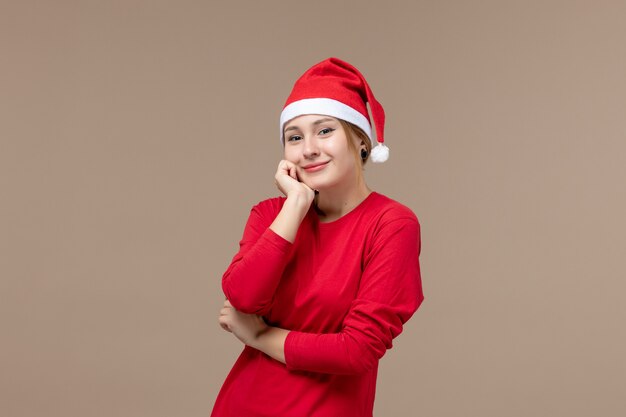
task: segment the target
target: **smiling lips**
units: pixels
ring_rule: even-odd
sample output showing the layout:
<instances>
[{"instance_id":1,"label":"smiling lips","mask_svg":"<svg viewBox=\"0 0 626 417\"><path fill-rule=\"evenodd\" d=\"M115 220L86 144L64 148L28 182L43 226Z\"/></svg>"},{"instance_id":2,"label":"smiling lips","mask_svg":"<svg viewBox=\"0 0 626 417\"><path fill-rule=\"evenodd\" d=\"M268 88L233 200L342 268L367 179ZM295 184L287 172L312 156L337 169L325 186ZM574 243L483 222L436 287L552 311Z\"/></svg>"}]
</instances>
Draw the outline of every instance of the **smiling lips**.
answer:
<instances>
[{"instance_id":1,"label":"smiling lips","mask_svg":"<svg viewBox=\"0 0 626 417\"><path fill-rule=\"evenodd\" d=\"M307 172L315 172L321 170L327 165L328 161L323 163L318 164L314 164L308 165L302 168Z\"/></svg>"}]
</instances>

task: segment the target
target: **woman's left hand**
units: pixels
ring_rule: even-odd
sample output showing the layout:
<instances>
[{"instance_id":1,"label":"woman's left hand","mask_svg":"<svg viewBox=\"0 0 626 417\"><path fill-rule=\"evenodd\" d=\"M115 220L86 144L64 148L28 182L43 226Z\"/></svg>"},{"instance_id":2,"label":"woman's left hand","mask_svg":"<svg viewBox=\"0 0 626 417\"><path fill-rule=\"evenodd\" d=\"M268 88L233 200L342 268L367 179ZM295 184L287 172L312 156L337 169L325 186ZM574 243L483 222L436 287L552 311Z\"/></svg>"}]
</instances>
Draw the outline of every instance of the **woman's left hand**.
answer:
<instances>
[{"instance_id":1,"label":"woman's left hand","mask_svg":"<svg viewBox=\"0 0 626 417\"><path fill-rule=\"evenodd\" d=\"M253 343L260 334L266 331L269 326L265 323L262 317L254 314L248 314L237 311L230 303L227 299L223 307L220 312L219 321L221 327L228 331L233 333L240 341L247 345L252 345Z\"/></svg>"}]
</instances>

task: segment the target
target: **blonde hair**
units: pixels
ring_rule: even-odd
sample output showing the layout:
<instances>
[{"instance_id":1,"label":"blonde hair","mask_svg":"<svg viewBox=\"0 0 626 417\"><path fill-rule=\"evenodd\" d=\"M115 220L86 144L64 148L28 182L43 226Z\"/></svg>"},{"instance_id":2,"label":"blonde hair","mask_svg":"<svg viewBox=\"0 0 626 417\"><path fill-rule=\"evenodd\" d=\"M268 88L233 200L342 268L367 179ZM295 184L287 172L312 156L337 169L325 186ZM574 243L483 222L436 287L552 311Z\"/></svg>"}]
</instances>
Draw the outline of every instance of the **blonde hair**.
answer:
<instances>
[{"instance_id":1,"label":"blonde hair","mask_svg":"<svg viewBox=\"0 0 626 417\"><path fill-rule=\"evenodd\" d=\"M363 130L357 126L341 119L338 119L344 130L349 148L353 151L356 162L358 177L361 179L363 167L366 163L368 161L372 146L369 138ZM367 157L364 159L361 158L361 147L355 143L355 139L357 139L365 144L365 148L367 152Z\"/></svg>"}]
</instances>

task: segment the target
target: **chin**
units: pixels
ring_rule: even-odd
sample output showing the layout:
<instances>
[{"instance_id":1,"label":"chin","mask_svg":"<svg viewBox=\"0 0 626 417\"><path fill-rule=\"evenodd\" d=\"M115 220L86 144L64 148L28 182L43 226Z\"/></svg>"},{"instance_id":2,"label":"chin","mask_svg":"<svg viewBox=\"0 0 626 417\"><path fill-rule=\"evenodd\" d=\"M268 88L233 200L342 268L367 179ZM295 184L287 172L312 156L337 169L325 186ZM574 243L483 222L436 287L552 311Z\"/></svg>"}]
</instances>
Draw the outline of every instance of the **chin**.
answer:
<instances>
[{"instance_id":1,"label":"chin","mask_svg":"<svg viewBox=\"0 0 626 417\"><path fill-rule=\"evenodd\" d=\"M310 188L317 191L324 188L323 185L320 184L315 182L308 181L304 183Z\"/></svg>"},{"instance_id":2,"label":"chin","mask_svg":"<svg viewBox=\"0 0 626 417\"><path fill-rule=\"evenodd\" d=\"M305 184L314 190L321 191L332 189L334 185L324 181L305 181Z\"/></svg>"},{"instance_id":3,"label":"chin","mask_svg":"<svg viewBox=\"0 0 626 417\"><path fill-rule=\"evenodd\" d=\"M332 189L340 183L337 178L333 175L314 175L307 177L303 178L303 182L308 186L313 189L319 191Z\"/></svg>"}]
</instances>

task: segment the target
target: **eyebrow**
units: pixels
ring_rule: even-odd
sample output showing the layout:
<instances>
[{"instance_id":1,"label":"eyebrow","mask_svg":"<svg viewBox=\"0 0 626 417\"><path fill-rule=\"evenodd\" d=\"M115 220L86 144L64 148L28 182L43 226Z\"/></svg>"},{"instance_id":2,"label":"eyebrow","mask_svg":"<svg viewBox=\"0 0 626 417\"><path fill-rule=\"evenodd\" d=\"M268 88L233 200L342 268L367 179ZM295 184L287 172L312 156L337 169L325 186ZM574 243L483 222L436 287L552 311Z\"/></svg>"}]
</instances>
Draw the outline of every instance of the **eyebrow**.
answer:
<instances>
[{"instance_id":1,"label":"eyebrow","mask_svg":"<svg viewBox=\"0 0 626 417\"><path fill-rule=\"evenodd\" d=\"M321 124L321 123L329 121L334 122L335 120L336 119L326 118L322 118L324 119L319 119L311 124L315 126ZM296 130L300 128L299 127L294 125L295 126L291 126L285 129L285 132L292 130Z\"/></svg>"}]
</instances>

